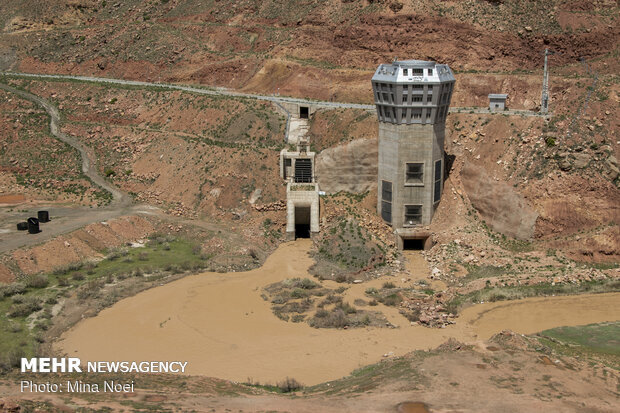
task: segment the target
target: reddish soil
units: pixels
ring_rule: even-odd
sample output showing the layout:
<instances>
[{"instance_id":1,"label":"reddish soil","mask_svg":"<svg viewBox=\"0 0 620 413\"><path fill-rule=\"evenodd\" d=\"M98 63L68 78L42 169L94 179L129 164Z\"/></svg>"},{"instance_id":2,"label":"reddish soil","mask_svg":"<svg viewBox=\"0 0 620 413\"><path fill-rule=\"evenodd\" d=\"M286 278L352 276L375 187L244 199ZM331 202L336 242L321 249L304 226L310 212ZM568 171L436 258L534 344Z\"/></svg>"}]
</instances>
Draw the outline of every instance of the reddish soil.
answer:
<instances>
[{"instance_id":1,"label":"reddish soil","mask_svg":"<svg viewBox=\"0 0 620 413\"><path fill-rule=\"evenodd\" d=\"M26 201L26 197L24 195L18 194L13 194L9 195L0 195L0 204L11 205L18 204L23 202Z\"/></svg>"},{"instance_id":2,"label":"reddish soil","mask_svg":"<svg viewBox=\"0 0 620 413\"><path fill-rule=\"evenodd\" d=\"M41 245L30 248L16 250L11 257L18 265L21 273L26 274L32 274L40 272L49 272L56 268L102 256L100 253L106 249L116 247L145 237L155 229L146 219L134 216L130 216L111 220L105 223L91 224L82 229L54 239Z\"/></svg>"}]
</instances>

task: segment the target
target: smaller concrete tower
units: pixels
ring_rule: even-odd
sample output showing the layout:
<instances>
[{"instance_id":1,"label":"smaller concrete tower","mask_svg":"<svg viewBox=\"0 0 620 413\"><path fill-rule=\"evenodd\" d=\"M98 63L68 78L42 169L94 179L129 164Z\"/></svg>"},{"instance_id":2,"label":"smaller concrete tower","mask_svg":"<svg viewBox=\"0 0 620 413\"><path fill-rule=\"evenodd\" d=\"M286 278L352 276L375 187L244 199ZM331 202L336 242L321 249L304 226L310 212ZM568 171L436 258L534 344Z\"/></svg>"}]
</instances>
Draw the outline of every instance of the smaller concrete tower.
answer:
<instances>
[{"instance_id":1,"label":"smaller concrete tower","mask_svg":"<svg viewBox=\"0 0 620 413\"><path fill-rule=\"evenodd\" d=\"M378 196L377 209L382 218L394 228L400 242L407 239L423 238L415 228L429 224L441 197L443 186L445 123L455 80L449 66L428 61L409 60L380 65L371 79L379 123Z\"/></svg>"}]
</instances>

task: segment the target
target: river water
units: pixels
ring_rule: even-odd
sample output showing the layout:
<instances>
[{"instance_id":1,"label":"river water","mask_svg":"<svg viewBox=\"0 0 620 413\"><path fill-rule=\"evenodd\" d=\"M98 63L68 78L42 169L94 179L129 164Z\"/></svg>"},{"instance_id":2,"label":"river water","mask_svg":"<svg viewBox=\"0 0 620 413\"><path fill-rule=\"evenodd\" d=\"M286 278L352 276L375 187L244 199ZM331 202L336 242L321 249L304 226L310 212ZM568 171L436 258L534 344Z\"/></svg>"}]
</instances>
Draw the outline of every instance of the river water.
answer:
<instances>
[{"instance_id":1,"label":"river water","mask_svg":"<svg viewBox=\"0 0 620 413\"><path fill-rule=\"evenodd\" d=\"M313 261L307 254L311 246L310 239L283 244L269 257L261 268L241 273L200 273L148 290L121 301L92 318L85 319L61 336L55 346L56 350L81 358L82 362L123 360L132 361L188 361L188 374L209 376L239 381L249 380L273 383L292 376L305 385L311 385L348 375L353 369L380 361L385 353L404 354L413 350L434 348L451 337L464 342L483 340L505 328L526 334L564 325L578 325L620 319L620 293L524 299L511 302L485 303L465 309L455 324L444 329L433 329L410 325L395 309L375 307L386 312L389 320L401 328L358 328L346 330L314 329L303 323L285 322L274 316L269 303L260 298L262 287L291 277L311 277L307 271ZM352 285L345 294L350 297L362 296L368 284Z\"/></svg>"}]
</instances>

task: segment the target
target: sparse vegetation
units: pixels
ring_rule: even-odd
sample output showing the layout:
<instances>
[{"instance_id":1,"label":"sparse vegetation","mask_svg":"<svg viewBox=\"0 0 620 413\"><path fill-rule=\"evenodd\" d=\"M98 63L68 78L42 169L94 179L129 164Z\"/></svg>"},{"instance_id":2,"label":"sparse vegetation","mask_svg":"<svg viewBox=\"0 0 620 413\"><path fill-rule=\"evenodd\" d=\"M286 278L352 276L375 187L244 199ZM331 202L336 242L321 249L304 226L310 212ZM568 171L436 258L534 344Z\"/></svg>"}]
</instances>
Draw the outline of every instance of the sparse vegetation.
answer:
<instances>
[{"instance_id":1,"label":"sparse vegetation","mask_svg":"<svg viewBox=\"0 0 620 413\"><path fill-rule=\"evenodd\" d=\"M187 271L194 271L205 266L206 262L201 256L194 253L193 243L186 240L156 234L145 248L121 248L110 251L107 258L97 263L87 262L73 264L57 269L50 273L25 277L24 281L0 286L0 364L0 369L7 369L15 366L16 361L21 357L31 357L38 354L39 344L44 341L45 333L50 324L51 309L64 294L76 291L77 298L82 301L88 300L94 308L97 300L101 301L99 309L111 305L122 296L116 293L103 295L102 291L106 283L109 284L114 279L121 281L131 276L142 276L145 281L162 279L168 273L172 274ZM31 325L27 319L35 315L36 322ZM136 259L141 254L147 254L145 261ZM312 281L301 283L306 288L310 288ZM164 249L164 244L169 245L169 249Z\"/></svg>"}]
</instances>

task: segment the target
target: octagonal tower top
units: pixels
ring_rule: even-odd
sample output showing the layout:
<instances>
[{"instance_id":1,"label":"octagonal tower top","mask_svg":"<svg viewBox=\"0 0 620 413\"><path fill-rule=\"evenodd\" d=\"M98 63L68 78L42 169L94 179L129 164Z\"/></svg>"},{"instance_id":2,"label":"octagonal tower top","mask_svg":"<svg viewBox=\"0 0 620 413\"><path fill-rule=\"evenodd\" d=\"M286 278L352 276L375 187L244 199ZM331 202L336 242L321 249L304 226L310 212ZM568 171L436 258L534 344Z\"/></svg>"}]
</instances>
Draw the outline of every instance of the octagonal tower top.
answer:
<instances>
[{"instance_id":1,"label":"octagonal tower top","mask_svg":"<svg viewBox=\"0 0 620 413\"><path fill-rule=\"evenodd\" d=\"M372 79L372 85L379 121L397 124L434 124L440 122L444 122L450 102L455 78L448 65L430 61L414 60L395 61L391 63L379 65Z\"/></svg>"}]
</instances>

